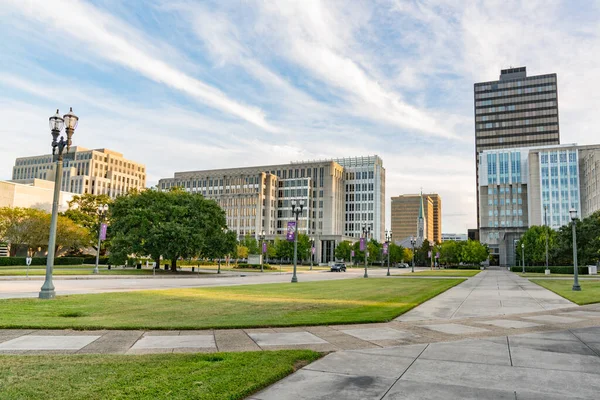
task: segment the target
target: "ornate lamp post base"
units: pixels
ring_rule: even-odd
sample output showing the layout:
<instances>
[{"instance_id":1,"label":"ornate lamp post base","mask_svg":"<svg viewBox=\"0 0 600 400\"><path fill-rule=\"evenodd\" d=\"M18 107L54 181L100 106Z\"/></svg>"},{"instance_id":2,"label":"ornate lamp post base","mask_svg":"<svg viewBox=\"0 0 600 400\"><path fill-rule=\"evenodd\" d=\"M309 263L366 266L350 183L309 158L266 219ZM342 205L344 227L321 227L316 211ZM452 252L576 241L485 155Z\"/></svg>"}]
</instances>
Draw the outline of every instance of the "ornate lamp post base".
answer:
<instances>
[{"instance_id":1,"label":"ornate lamp post base","mask_svg":"<svg viewBox=\"0 0 600 400\"><path fill-rule=\"evenodd\" d=\"M42 287L39 293L39 298L42 299L53 299L56 297L56 293L54 288L46 288Z\"/></svg>"}]
</instances>

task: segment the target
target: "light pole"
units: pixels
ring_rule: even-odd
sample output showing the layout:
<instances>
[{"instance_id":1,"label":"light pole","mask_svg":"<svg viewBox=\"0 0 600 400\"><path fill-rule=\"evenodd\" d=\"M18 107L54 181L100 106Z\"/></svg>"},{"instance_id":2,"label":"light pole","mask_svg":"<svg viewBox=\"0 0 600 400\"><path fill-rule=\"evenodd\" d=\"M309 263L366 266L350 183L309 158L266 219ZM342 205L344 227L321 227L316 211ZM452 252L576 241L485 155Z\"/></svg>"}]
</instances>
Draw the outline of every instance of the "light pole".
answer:
<instances>
[{"instance_id":1,"label":"light pole","mask_svg":"<svg viewBox=\"0 0 600 400\"><path fill-rule=\"evenodd\" d=\"M549 228L547 222L547 207L548 206L544 205L544 215L545 233L546 233L545 237L546 265L546 270L550 269L549 268L549 259L548 252L549 244L548 246L549 236Z\"/></svg>"},{"instance_id":2,"label":"light pole","mask_svg":"<svg viewBox=\"0 0 600 400\"><path fill-rule=\"evenodd\" d=\"M574 291L581 291L581 288L579 284L578 277L578 268L577 251L576 234L576 230L577 210L573 209L569 211L572 222L573 249L574 276L574 281L572 289Z\"/></svg>"},{"instance_id":3,"label":"light pole","mask_svg":"<svg viewBox=\"0 0 600 400\"><path fill-rule=\"evenodd\" d=\"M362 229L363 231L364 239L364 243L365 265L364 278L368 278L367 266L368 250L368 242L367 240L371 230L371 226L363 225Z\"/></svg>"},{"instance_id":4,"label":"light pole","mask_svg":"<svg viewBox=\"0 0 600 400\"><path fill-rule=\"evenodd\" d=\"M304 204L302 200L300 200L298 206L296 205L296 201L292 200L291 204L292 208L292 212L295 216L294 239L294 261L293 274L291 282L294 283L298 282L296 273L297 267L297 252L298 230L298 221L299 215L303 212Z\"/></svg>"},{"instance_id":5,"label":"light pole","mask_svg":"<svg viewBox=\"0 0 600 400\"><path fill-rule=\"evenodd\" d=\"M52 138L53 158L56 162L55 175L55 179L51 219L49 238L45 280L39 293L39 299L52 299L56 297L55 288L52 281L56 241L56 233L58 213L58 206L60 198L60 192L62 181L63 155L64 149L68 154L72 141L71 139L78 124L78 117L73 113L71 108L70 112L60 117L58 109L55 115L49 118L49 122ZM62 136L58 139L63 126L65 128L67 139Z\"/></svg>"},{"instance_id":6,"label":"light pole","mask_svg":"<svg viewBox=\"0 0 600 400\"><path fill-rule=\"evenodd\" d=\"M311 252L310 257L310 269L312 272L313 267L313 263L314 249L315 251L314 244L314 238L312 238L310 239L311 243L311 247L310 252Z\"/></svg>"},{"instance_id":7,"label":"light pole","mask_svg":"<svg viewBox=\"0 0 600 400\"><path fill-rule=\"evenodd\" d=\"M264 272L263 267L263 259L266 252L264 248L265 232L263 229L259 237L261 245L261 252L263 253L263 257L261 257L261 272Z\"/></svg>"},{"instance_id":8,"label":"light pole","mask_svg":"<svg viewBox=\"0 0 600 400\"><path fill-rule=\"evenodd\" d=\"M387 276L390 276L390 255L391 251L390 246L392 238L392 232L391 230L385 232L387 247L387 268Z\"/></svg>"},{"instance_id":9,"label":"light pole","mask_svg":"<svg viewBox=\"0 0 600 400\"><path fill-rule=\"evenodd\" d=\"M98 207L99 222L98 243L96 260L95 267L93 271L94 275L99 273L99 260L101 243L104 238L103 237L106 233L103 222L106 215L108 211L108 207L107 203L102 205Z\"/></svg>"},{"instance_id":10,"label":"light pole","mask_svg":"<svg viewBox=\"0 0 600 400\"><path fill-rule=\"evenodd\" d=\"M411 243L413 252L412 257L412 271L410 272L414 273L415 259L415 251L416 239L415 237L411 237L410 241Z\"/></svg>"},{"instance_id":11,"label":"light pole","mask_svg":"<svg viewBox=\"0 0 600 400\"><path fill-rule=\"evenodd\" d=\"M524 243L521 244L522 252L522 273L525 273L525 269L524 252L524 247L525 247Z\"/></svg>"}]
</instances>

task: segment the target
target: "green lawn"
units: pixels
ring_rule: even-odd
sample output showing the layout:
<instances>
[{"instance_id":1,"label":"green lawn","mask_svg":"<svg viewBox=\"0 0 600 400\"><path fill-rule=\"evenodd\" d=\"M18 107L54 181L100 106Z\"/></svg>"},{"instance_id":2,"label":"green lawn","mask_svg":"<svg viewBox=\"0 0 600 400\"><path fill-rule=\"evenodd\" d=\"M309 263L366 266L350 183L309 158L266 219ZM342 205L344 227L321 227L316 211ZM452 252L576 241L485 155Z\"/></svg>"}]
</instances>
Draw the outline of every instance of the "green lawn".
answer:
<instances>
[{"instance_id":1,"label":"green lawn","mask_svg":"<svg viewBox=\"0 0 600 400\"><path fill-rule=\"evenodd\" d=\"M152 269L145 269L125 268L127 269L115 268L109 270L105 268L99 268L99 275L153 275ZM57 276L88 275L92 275L93 273L94 266L88 266L73 268L62 268L62 266L55 266L53 270L53 275ZM23 267L16 268L12 267L14 269L0 269L0 276L27 276L27 270ZM156 275L166 276L187 275L194 276L197 272L192 273L191 271L179 271L174 274L169 271L157 270ZM45 275L45 267L29 268L29 276L41 276Z\"/></svg>"},{"instance_id":2,"label":"green lawn","mask_svg":"<svg viewBox=\"0 0 600 400\"><path fill-rule=\"evenodd\" d=\"M550 290L567 299L579 305L582 305L600 302L600 281L595 280L586 281L579 281L582 291L572 291L573 281L571 280L560 280L538 279L531 279L531 281L545 288Z\"/></svg>"},{"instance_id":3,"label":"green lawn","mask_svg":"<svg viewBox=\"0 0 600 400\"><path fill-rule=\"evenodd\" d=\"M471 277L476 275L482 271L479 270L444 269L442 270L434 270L420 271L408 274L397 274L394 276L438 276L461 277Z\"/></svg>"},{"instance_id":4,"label":"green lawn","mask_svg":"<svg viewBox=\"0 0 600 400\"><path fill-rule=\"evenodd\" d=\"M258 352L197 354L115 355L55 355L33 356L0 356L0 398L4 400L31 399L122 399L242 399L294 372L298 368L319 358L321 354L308 350L288 350Z\"/></svg>"},{"instance_id":5,"label":"green lawn","mask_svg":"<svg viewBox=\"0 0 600 400\"><path fill-rule=\"evenodd\" d=\"M463 281L463 279L401 279L369 278L311 282L251 285L227 287L193 288L82 295L61 296L51 301L35 299L16 299L0 300L0 328L151 329L194 329L313 325L382 322L390 320Z\"/></svg>"}]
</instances>

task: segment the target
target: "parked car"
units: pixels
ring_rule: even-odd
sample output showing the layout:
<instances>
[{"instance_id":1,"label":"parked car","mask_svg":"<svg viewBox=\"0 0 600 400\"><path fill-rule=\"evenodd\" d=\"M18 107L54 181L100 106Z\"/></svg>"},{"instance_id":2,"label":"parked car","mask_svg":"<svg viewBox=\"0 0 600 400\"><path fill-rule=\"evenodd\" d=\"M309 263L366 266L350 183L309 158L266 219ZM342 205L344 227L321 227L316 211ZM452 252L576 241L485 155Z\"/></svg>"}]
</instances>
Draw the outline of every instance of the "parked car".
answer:
<instances>
[{"instance_id":1,"label":"parked car","mask_svg":"<svg viewBox=\"0 0 600 400\"><path fill-rule=\"evenodd\" d=\"M397 262L396 267L401 268L407 268L410 266L406 263L398 263Z\"/></svg>"},{"instance_id":2,"label":"parked car","mask_svg":"<svg viewBox=\"0 0 600 400\"><path fill-rule=\"evenodd\" d=\"M334 263L336 264L332 265L330 271L333 272L346 272L346 268L345 264L341 263Z\"/></svg>"}]
</instances>

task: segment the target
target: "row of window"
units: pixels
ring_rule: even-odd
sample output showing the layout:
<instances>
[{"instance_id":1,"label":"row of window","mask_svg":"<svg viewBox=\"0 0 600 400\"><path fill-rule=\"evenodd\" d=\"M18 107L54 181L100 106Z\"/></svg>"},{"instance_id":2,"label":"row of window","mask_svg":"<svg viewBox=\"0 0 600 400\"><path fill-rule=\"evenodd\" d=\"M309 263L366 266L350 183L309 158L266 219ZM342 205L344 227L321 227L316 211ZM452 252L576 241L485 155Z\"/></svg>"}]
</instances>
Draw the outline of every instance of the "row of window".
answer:
<instances>
[{"instance_id":1,"label":"row of window","mask_svg":"<svg viewBox=\"0 0 600 400\"><path fill-rule=\"evenodd\" d=\"M536 85L543 85L552 84L556 83L556 79L553 75L552 77L546 76L540 76L538 77L532 77L526 78L522 80L515 80L504 82L496 82L488 84L475 86L475 91L478 92L491 90L506 89L516 88L525 86Z\"/></svg>"},{"instance_id":2,"label":"row of window","mask_svg":"<svg viewBox=\"0 0 600 400\"><path fill-rule=\"evenodd\" d=\"M489 143L493 143L498 139L501 139L496 137L501 135L507 137L512 134L517 140L524 140L524 137L530 138L527 134L535 134L530 136L540 140L540 133L547 132L546 136L553 137L557 137L558 133L558 124L553 124L543 127L534 127L508 128L500 130L494 130L479 132L477 132L478 145L480 140L496 139Z\"/></svg>"},{"instance_id":3,"label":"row of window","mask_svg":"<svg viewBox=\"0 0 600 400\"><path fill-rule=\"evenodd\" d=\"M503 114L485 115L476 117L476 122L499 121L499 120L514 119L533 118L552 115L557 115L557 109L544 109L542 110L528 111L522 112L518 112Z\"/></svg>"},{"instance_id":4,"label":"row of window","mask_svg":"<svg viewBox=\"0 0 600 400\"><path fill-rule=\"evenodd\" d=\"M349 212L356 211L367 211L367 210L371 211L375 208L374 207L373 203L346 203L345 210L346 208L346 212L351 211Z\"/></svg>"},{"instance_id":5,"label":"row of window","mask_svg":"<svg viewBox=\"0 0 600 400\"><path fill-rule=\"evenodd\" d=\"M544 86L537 86L515 89L500 91L491 92L485 93L481 93L477 95L477 99L484 99L497 97L508 96L516 96L524 94L530 94L556 90L556 85L546 85Z\"/></svg>"},{"instance_id":6,"label":"row of window","mask_svg":"<svg viewBox=\"0 0 600 400\"><path fill-rule=\"evenodd\" d=\"M355 193L357 194L351 193L347 193L346 196L346 202L362 201L373 201L374 199L374 194L372 193Z\"/></svg>"},{"instance_id":7,"label":"row of window","mask_svg":"<svg viewBox=\"0 0 600 400\"><path fill-rule=\"evenodd\" d=\"M346 172L346 180L359 180L374 179L374 171L358 171L354 172Z\"/></svg>"},{"instance_id":8,"label":"row of window","mask_svg":"<svg viewBox=\"0 0 600 400\"><path fill-rule=\"evenodd\" d=\"M493 106L506 105L519 102L520 103L527 103L547 100L556 99L557 95L555 91L554 93L550 93L530 95L523 96L516 98L509 98L493 99L477 101L475 103L475 107Z\"/></svg>"},{"instance_id":9,"label":"row of window","mask_svg":"<svg viewBox=\"0 0 600 400\"><path fill-rule=\"evenodd\" d=\"M359 192L364 191L362 192L370 191L374 191L374 184L372 183L365 183L361 184L346 184L346 192L355 192L353 191Z\"/></svg>"},{"instance_id":10,"label":"row of window","mask_svg":"<svg viewBox=\"0 0 600 400\"><path fill-rule=\"evenodd\" d=\"M577 163L577 151L560 151L559 153L555 152L550 153L546 152L540 154L541 164L548 164L548 162L555 164L559 162L562 163L567 163L567 159L569 163Z\"/></svg>"},{"instance_id":11,"label":"row of window","mask_svg":"<svg viewBox=\"0 0 600 400\"><path fill-rule=\"evenodd\" d=\"M525 119L509 121L493 122L488 122L484 123L476 124L476 128L479 130L481 129L506 128L525 125L545 124L558 123L558 117L547 117L545 118ZM542 129L539 129L536 131L543 131L545 127L537 127Z\"/></svg>"},{"instance_id":12,"label":"row of window","mask_svg":"<svg viewBox=\"0 0 600 400\"><path fill-rule=\"evenodd\" d=\"M488 187L488 195L497 195L498 193L503 194L510 194L512 191L512 194L521 194L522 192L522 187L520 186L513 186L512 189L508 187L501 186L500 188L496 187Z\"/></svg>"},{"instance_id":13,"label":"row of window","mask_svg":"<svg viewBox=\"0 0 600 400\"><path fill-rule=\"evenodd\" d=\"M557 108L557 103L554 99L553 101L549 101L533 102L521 104L506 105L490 107L482 108L476 108L475 113L478 114L484 114L501 112L520 111L536 109L549 108Z\"/></svg>"}]
</instances>

